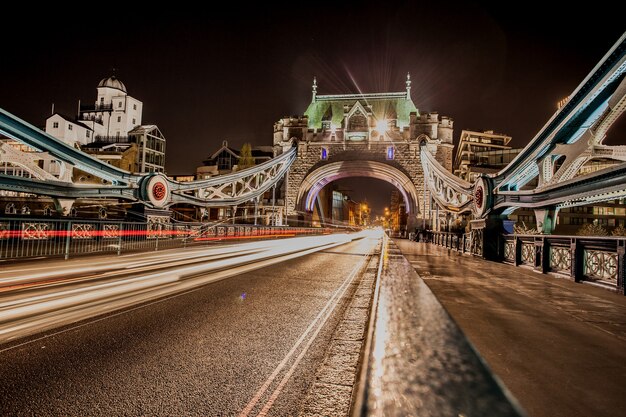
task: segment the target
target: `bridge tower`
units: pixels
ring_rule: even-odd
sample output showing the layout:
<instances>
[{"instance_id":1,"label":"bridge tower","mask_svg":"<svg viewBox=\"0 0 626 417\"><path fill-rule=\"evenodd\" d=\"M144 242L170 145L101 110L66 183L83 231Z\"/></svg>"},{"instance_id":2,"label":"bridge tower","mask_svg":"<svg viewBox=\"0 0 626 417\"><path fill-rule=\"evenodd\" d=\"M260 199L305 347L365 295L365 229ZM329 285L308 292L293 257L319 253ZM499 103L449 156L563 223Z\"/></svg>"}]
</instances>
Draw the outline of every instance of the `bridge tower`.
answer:
<instances>
[{"instance_id":1,"label":"bridge tower","mask_svg":"<svg viewBox=\"0 0 626 417\"><path fill-rule=\"evenodd\" d=\"M407 75L405 91L398 92L319 95L317 79L313 80L311 101L303 116L284 117L274 124L274 147L276 156L286 151L293 146L297 147L297 157L290 169L285 182L285 205L286 213L291 222L309 222L320 190L327 184L336 180L349 177L369 177L384 180L398 188L405 201L408 213L409 227L430 225L433 220L429 193L425 186L420 154L420 145L425 145L440 164L448 169L452 170L453 132L453 120L433 112L420 114L411 97L411 78Z\"/></svg>"}]
</instances>

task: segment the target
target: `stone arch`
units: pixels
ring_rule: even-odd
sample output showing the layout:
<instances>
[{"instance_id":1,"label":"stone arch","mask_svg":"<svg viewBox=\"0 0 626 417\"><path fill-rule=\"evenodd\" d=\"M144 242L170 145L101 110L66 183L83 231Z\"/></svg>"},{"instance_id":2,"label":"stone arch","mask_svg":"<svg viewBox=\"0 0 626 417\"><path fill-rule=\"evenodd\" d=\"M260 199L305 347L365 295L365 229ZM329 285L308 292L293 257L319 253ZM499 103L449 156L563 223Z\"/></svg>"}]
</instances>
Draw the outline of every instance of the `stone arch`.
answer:
<instances>
[{"instance_id":1,"label":"stone arch","mask_svg":"<svg viewBox=\"0 0 626 417\"><path fill-rule=\"evenodd\" d=\"M419 144L421 146L425 146L430 141L430 137L428 135L424 134L421 134L417 136L416 140Z\"/></svg>"},{"instance_id":2,"label":"stone arch","mask_svg":"<svg viewBox=\"0 0 626 417\"><path fill-rule=\"evenodd\" d=\"M323 165L308 173L300 185L297 198L297 206L300 210L309 212L313 211L313 207L317 196L324 186L338 179L353 177L367 177L380 179L390 183L398 189L404 198L409 216L414 218L419 213L420 201L416 186L408 176L396 167L381 162L362 160L352 160L334 162Z\"/></svg>"}]
</instances>

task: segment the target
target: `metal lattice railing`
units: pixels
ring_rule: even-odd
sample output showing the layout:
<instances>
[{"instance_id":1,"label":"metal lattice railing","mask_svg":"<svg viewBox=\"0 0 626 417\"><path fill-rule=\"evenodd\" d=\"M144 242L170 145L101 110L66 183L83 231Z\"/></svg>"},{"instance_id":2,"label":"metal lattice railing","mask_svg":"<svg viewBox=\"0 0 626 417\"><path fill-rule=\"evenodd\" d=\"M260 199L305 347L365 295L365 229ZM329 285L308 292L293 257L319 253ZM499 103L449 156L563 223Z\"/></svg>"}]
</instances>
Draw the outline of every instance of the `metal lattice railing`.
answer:
<instances>
[{"instance_id":1,"label":"metal lattice railing","mask_svg":"<svg viewBox=\"0 0 626 417\"><path fill-rule=\"evenodd\" d=\"M534 243L527 243L523 242L521 248L521 260L523 264L531 265L535 265L535 248Z\"/></svg>"},{"instance_id":2,"label":"metal lattice railing","mask_svg":"<svg viewBox=\"0 0 626 417\"><path fill-rule=\"evenodd\" d=\"M569 273L572 265L571 252L569 248L565 247L551 246L550 249L550 270L560 272L565 272Z\"/></svg>"},{"instance_id":3,"label":"metal lattice railing","mask_svg":"<svg viewBox=\"0 0 626 417\"><path fill-rule=\"evenodd\" d=\"M591 250L584 250L584 272L586 276L611 283L615 284L617 283L618 261L618 254L605 251Z\"/></svg>"},{"instance_id":4,"label":"metal lattice railing","mask_svg":"<svg viewBox=\"0 0 626 417\"><path fill-rule=\"evenodd\" d=\"M511 241L507 241L504 245L504 259L509 262L515 262L515 243Z\"/></svg>"},{"instance_id":5,"label":"metal lattice railing","mask_svg":"<svg viewBox=\"0 0 626 417\"><path fill-rule=\"evenodd\" d=\"M102 253L118 253L136 251L155 250L205 244L218 241L257 238L262 239L331 233L331 229L281 226L193 223L165 223L123 222L91 220L41 219L21 219L5 218L0 220L0 260L41 257L60 256L67 258L78 255Z\"/></svg>"}]
</instances>

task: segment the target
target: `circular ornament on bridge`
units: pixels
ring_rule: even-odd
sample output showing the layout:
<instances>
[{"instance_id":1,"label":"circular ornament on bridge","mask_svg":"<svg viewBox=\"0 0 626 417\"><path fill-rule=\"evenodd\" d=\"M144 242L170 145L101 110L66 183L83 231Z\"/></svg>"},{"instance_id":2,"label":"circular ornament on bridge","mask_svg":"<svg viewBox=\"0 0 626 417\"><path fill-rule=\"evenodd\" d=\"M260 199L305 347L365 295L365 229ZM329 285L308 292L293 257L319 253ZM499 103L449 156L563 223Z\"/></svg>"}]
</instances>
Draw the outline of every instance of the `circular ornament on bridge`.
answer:
<instances>
[{"instance_id":1,"label":"circular ornament on bridge","mask_svg":"<svg viewBox=\"0 0 626 417\"><path fill-rule=\"evenodd\" d=\"M488 181L483 177L479 177L474 186L473 195L473 211L475 216L480 217L484 215L488 209L490 201L489 200L491 190L490 189Z\"/></svg>"},{"instance_id":2,"label":"circular ornament on bridge","mask_svg":"<svg viewBox=\"0 0 626 417\"><path fill-rule=\"evenodd\" d=\"M167 180L162 174L157 174L150 177L146 183L144 190L148 201L155 207L160 208L165 206L169 202L170 198L170 191Z\"/></svg>"}]
</instances>

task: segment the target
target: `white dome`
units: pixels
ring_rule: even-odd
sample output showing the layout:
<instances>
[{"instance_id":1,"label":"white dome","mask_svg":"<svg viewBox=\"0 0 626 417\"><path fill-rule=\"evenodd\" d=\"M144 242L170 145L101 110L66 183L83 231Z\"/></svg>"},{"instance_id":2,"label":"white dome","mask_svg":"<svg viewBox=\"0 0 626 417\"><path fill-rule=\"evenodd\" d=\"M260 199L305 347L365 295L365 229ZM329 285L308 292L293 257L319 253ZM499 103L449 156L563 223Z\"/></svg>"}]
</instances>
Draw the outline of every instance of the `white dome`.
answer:
<instances>
[{"instance_id":1,"label":"white dome","mask_svg":"<svg viewBox=\"0 0 626 417\"><path fill-rule=\"evenodd\" d=\"M123 82L122 82L113 75L113 76L106 78L103 79L99 82L98 87L107 87L117 89L122 91L125 93L127 92L126 88Z\"/></svg>"}]
</instances>

